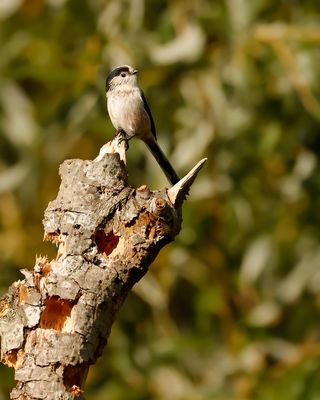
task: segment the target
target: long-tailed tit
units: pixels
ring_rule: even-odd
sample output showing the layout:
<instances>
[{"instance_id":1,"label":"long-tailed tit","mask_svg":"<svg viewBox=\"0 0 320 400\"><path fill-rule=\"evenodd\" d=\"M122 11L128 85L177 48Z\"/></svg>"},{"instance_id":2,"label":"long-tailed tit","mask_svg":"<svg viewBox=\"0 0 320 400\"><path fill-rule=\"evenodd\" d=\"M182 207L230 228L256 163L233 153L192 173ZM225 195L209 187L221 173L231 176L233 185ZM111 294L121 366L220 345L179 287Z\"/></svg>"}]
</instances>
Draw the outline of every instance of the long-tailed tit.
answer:
<instances>
[{"instance_id":1,"label":"long-tailed tit","mask_svg":"<svg viewBox=\"0 0 320 400\"><path fill-rule=\"evenodd\" d=\"M122 65L112 70L106 80L106 86L107 108L112 123L116 130L124 135L125 139L128 140L135 136L144 141L150 150L170 182L173 185L179 181L179 178L168 160L160 148L156 140L156 133L155 126L150 109L145 98L143 91L139 88L137 80L137 70L127 65Z\"/></svg>"}]
</instances>

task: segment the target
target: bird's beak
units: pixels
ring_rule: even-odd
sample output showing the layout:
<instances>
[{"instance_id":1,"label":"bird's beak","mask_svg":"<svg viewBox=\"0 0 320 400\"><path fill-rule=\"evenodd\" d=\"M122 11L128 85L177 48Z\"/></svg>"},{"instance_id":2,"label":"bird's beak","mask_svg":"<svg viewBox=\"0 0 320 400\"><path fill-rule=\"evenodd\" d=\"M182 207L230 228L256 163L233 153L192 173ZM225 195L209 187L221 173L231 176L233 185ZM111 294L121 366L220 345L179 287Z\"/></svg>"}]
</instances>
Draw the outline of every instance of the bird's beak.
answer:
<instances>
[{"instance_id":1,"label":"bird's beak","mask_svg":"<svg viewBox=\"0 0 320 400\"><path fill-rule=\"evenodd\" d=\"M138 70L134 69L132 72L133 75L136 75L138 72Z\"/></svg>"}]
</instances>

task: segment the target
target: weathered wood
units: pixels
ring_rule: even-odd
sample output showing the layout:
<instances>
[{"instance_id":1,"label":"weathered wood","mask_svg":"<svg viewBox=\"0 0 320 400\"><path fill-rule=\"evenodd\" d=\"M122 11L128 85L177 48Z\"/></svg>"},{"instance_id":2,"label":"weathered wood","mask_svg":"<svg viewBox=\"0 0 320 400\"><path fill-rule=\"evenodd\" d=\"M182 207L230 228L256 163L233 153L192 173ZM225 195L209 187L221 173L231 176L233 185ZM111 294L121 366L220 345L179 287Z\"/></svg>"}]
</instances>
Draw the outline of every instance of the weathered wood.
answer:
<instances>
[{"instance_id":1,"label":"weathered wood","mask_svg":"<svg viewBox=\"0 0 320 400\"><path fill-rule=\"evenodd\" d=\"M95 363L105 346L113 323L119 309L133 285L144 275L162 247L173 240L180 230L182 202L204 160L176 185L168 190L151 191L145 186L135 189L128 185L123 143L114 141L105 146L95 161L67 160L60 166L61 184L57 198L49 204L44 217L44 238L56 244L58 248L57 259L49 261L46 257L38 257L33 271L21 270L26 279L15 282L0 302L1 361L15 369L16 388L11 392L11 399L65 399L83 399L83 385L90 365Z\"/></svg>"}]
</instances>

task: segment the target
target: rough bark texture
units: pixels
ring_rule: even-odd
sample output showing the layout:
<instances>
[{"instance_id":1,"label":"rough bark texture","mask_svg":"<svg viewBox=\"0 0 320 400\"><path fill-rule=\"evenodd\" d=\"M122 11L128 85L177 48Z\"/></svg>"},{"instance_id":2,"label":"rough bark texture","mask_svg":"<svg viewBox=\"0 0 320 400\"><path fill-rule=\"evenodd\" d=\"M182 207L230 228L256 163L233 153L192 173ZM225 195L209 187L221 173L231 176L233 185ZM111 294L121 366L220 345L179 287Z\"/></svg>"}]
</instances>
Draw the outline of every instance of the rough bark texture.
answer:
<instances>
[{"instance_id":1,"label":"rough bark texture","mask_svg":"<svg viewBox=\"0 0 320 400\"><path fill-rule=\"evenodd\" d=\"M181 207L184 196L202 165L198 165L179 185L169 190L151 191L145 186L135 189L128 185L125 165L118 153L109 152L110 148L94 161L68 160L60 166L61 184L57 198L49 204L44 217L44 238L58 244L58 253L55 260L50 261L45 257L38 257L33 271L22 270L25 279L15 282L0 302L1 361L15 369L16 388L11 392L11 399L83 399L83 385L90 365L95 363L105 345L117 313L131 288L147 271L149 266L163 246L173 240L181 226Z\"/></svg>"}]
</instances>

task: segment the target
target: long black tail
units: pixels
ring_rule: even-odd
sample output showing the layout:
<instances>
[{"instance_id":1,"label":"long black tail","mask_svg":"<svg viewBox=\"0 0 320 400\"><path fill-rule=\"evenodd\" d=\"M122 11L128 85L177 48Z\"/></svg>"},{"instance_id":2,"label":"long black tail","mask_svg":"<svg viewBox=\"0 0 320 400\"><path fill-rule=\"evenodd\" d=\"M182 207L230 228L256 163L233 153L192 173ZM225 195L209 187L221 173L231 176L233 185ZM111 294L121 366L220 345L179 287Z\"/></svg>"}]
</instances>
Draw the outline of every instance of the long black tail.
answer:
<instances>
[{"instance_id":1,"label":"long black tail","mask_svg":"<svg viewBox=\"0 0 320 400\"><path fill-rule=\"evenodd\" d=\"M149 148L161 168L172 185L176 184L180 179L173 168L169 161L160 148L156 141L152 138L145 142Z\"/></svg>"}]
</instances>

